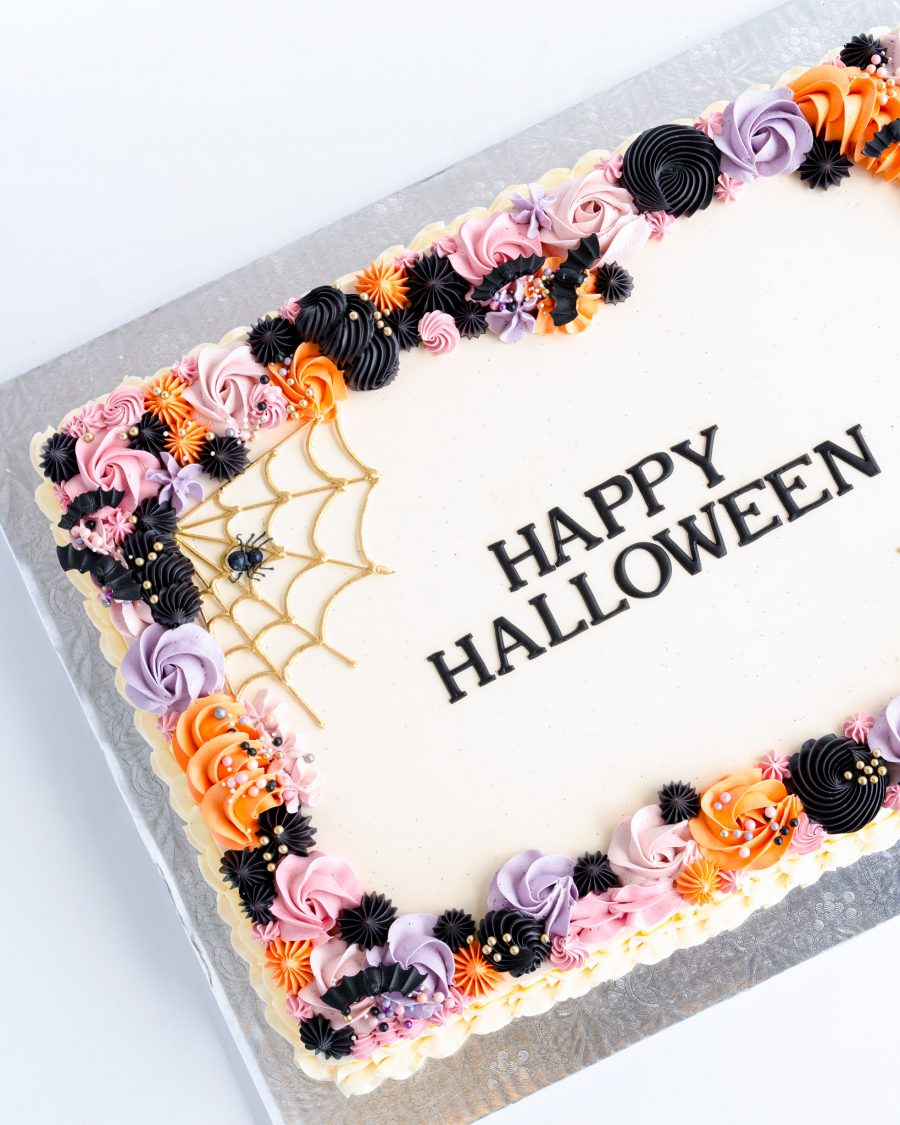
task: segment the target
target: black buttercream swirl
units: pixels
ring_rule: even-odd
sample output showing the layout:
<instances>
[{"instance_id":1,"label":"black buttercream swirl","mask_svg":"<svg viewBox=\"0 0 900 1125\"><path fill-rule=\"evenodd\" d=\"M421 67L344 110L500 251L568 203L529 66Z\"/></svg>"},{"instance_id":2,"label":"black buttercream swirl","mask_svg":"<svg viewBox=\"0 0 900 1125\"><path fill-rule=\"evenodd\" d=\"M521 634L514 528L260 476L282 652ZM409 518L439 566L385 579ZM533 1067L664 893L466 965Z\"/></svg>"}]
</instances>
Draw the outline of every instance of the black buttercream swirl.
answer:
<instances>
[{"instance_id":1,"label":"black buttercream swirl","mask_svg":"<svg viewBox=\"0 0 900 1125\"><path fill-rule=\"evenodd\" d=\"M177 525L177 515L172 505L159 502L157 498L151 497L144 500L138 505L133 514L136 518L136 530L148 533L155 536L165 538L170 537L174 532Z\"/></svg>"},{"instance_id":2,"label":"black buttercream swirl","mask_svg":"<svg viewBox=\"0 0 900 1125\"><path fill-rule=\"evenodd\" d=\"M56 432L43 444L40 466L42 472L52 483L61 483L73 477L79 471L75 452L76 446L76 438L70 435L62 432Z\"/></svg>"},{"instance_id":3,"label":"black buttercream swirl","mask_svg":"<svg viewBox=\"0 0 900 1125\"><path fill-rule=\"evenodd\" d=\"M123 560L140 581L143 577L143 570L146 565L163 554L174 550L173 542L170 537L156 535L149 531L137 530L124 539L121 547ZM186 565L184 577L189 577L193 572L193 566L186 557L180 556Z\"/></svg>"},{"instance_id":4,"label":"black buttercream swirl","mask_svg":"<svg viewBox=\"0 0 900 1125\"><path fill-rule=\"evenodd\" d=\"M640 212L664 211L677 216L689 216L707 207L712 199L720 169L719 152L714 143L700 131L689 126L669 124L651 128L641 133L625 152L620 182L631 194Z\"/></svg>"},{"instance_id":5,"label":"black buttercream swirl","mask_svg":"<svg viewBox=\"0 0 900 1125\"><path fill-rule=\"evenodd\" d=\"M332 328L346 308L346 293L332 285L323 285L314 288L300 299L300 310L295 320L294 327L298 340L319 344L324 335Z\"/></svg>"},{"instance_id":6,"label":"black buttercream swirl","mask_svg":"<svg viewBox=\"0 0 900 1125\"><path fill-rule=\"evenodd\" d=\"M417 347L421 341L418 330L418 318L411 308L401 308L387 313L384 318L384 323L391 331L391 335L395 338L399 348L404 351L410 350Z\"/></svg>"},{"instance_id":7,"label":"black buttercream swirl","mask_svg":"<svg viewBox=\"0 0 900 1125\"><path fill-rule=\"evenodd\" d=\"M128 443L131 448L137 449L157 456L165 449L168 435L168 429L162 421L150 413L145 413L128 431L129 436Z\"/></svg>"},{"instance_id":8,"label":"black buttercream swirl","mask_svg":"<svg viewBox=\"0 0 900 1125\"><path fill-rule=\"evenodd\" d=\"M355 1037L353 1031L348 1027L334 1028L329 1020L321 1014L316 1014L300 1023L300 1040L309 1051L331 1059L349 1056Z\"/></svg>"},{"instance_id":9,"label":"black buttercream swirl","mask_svg":"<svg viewBox=\"0 0 900 1125\"><path fill-rule=\"evenodd\" d=\"M199 458L199 464L208 475L221 482L228 482L244 471L248 463L248 455L244 444L236 437L214 435L205 442Z\"/></svg>"},{"instance_id":10,"label":"black buttercream swirl","mask_svg":"<svg viewBox=\"0 0 900 1125\"><path fill-rule=\"evenodd\" d=\"M424 254L408 268L407 277L411 306L418 319L432 311L449 312L452 316L462 304L470 284L454 271L448 260L436 254Z\"/></svg>"},{"instance_id":11,"label":"black buttercream swirl","mask_svg":"<svg viewBox=\"0 0 900 1125\"><path fill-rule=\"evenodd\" d=\"M298 811L290 812L284 804L279 804L261 813L258 818L257 836L264 851L271 854L276 862L287 853L305 857L315 844L315 831L311 826L311 819Z\"/></svg>"},{"instance_id":12,"label":"black buttercream swirl","mask_svg":"<svg viewBox=\"0 0 900 1125\"><path fill-rule=\"evenodd\" d=\"M199 591L191 581L167 585L158 592L155 601L150 600L150 610L153 621L169 630L194 621L201 611L201 597Z\"/></svg>"},{"instance_id":13,"label":"black buttercream swirl","mask_svg":"<svg viewBox=\"0 0 900 1125\"><path fill-rule=\"evenodd\" d=\"M397 915L397 911L390 899L379 893L365 893L357 906L345 908L338 917L338 926L341 937L348 945L355 944L361 949L368 950L384 944L387 940L390 927Z\"/></svg>"},{"instance_id":14,"label":"black buttercream swirl","mask_svg":"<svg viewBox=\"0 0 900 1125\"><path fill-rule=\"evenodd\" d=\"M877 53L884 62L888 54L886 47L882 42L870 34L859 34L852 37L842 48L839 55L841 61L848 67L857 67L864 70L872 61L873 55Z\"/></svg>"},{"instance_id":15,"label":"black buttercream swirl","mask_svg":"<svg viewBox=\"0 0 900 1125\"><path fill-rule=\"evenodd\" d=\"M469 940L474 937L476 929L475 921L469 913L457 908L452 908L445 911L438 917L434 927L434 935L437 939L442 941L455 953L466 946Z\"/></svg>"},{"instance_id":16,"label":"black buttercream swirl","mask_svg":"<svg viewBox=\"0 0 900 1125\"><path fill-rule=\"evenodd\" d=\"M322 353L342 369L362 354L372 339L375 332L374 308L370 302L355 294L351 294L346 296L346 305L344 313L336 319L332 326L320 339L319 344Z\"/></svg>"},{"instance_id":17,"label":"black buttercream swirl","mask_svg":"<svg viewBox=\"0 0 900 1125\"><path fill-rule=\"evenodd\" d=\"M787 786L800 800L809 819L820 823L828 834L843 834L857 831L874 819L883 804L887 783L886 773L878 773L884 767L868 748L858 744L852 739L828 733L817 739L810 739L790 758L790 776L786 781Z\"/></svg>"},{"instance_id":18,"label":"black buttercream swirl","mask_svg":"<svg viewBox=\"0 0 900 1125\"><path fill-rule=\"evenodd\" d=\"M294 324L286 318L278 316L273 317L265 316L257 321L256 325L250 330L247 341L254 358L264 366L280 360L289 360L299 341Z\"/></svg>"},{"instance_id":19,"label":"black buttercream swirl","mask_svg":"<svg viewBox=\"0 0 900 1125\"><path fill-rule=\"evenodd\" d=\"M224 879L242 895L252 888L259 887L271 890L273 886L273 873L269 871L269 864L263 857L263 848L225 850L219 869ZM272 895L274 899L274 889Z\"/></svg>"},{"instance_id":20,"label":"black buttercream swirl","mask_svg":"<svg viewBox=\"0 0 900 1125\"><path fill-rule=\"evenodd\" d=\"M465 301L453 314L456 325L461 337L465 339L474 339L479 337L487 331L487 311L485 307L473 302Z\"/></svg>"},{"instance_id":21,"label":"black buttercream swirl","mask_svg":"<svg viewBox=\"0 0 900 1125\"><path fill-rule=\"evenodd\" d=\"M394 330L388 336L384 330L377 330L364 349L344 369L344 376L347 386L354 390L361 391L377 390L389 384L397 375L399 368L400 345Z\"/></svg>"},{"instance_id":22,"label":"black buttercream swirl","mask_svg":"<svg viewBox=\"0 0 900 1125\"><path fill-rule=\"evenodd\" d=\"M513 977L519 977L535 970L549 953L549 942L541 923L512 909L503 909L488 912L482 920L478 928L476 938L488 963L497 971L510 973Z\"/></svg>"},{"instance_id":23,"label":"black buttercream swirl","mask_svg":"<svg viewBox=\"0 0 900 1125\"><path fill-rule=\"evenodd\" d=\"M573 878L579 898L589 894L599 894L620 884L618 878L612 870L608 858L604 853L598 851L591 853L586 853L578 858L573 869Z\"/></svg>"}]
</instances>

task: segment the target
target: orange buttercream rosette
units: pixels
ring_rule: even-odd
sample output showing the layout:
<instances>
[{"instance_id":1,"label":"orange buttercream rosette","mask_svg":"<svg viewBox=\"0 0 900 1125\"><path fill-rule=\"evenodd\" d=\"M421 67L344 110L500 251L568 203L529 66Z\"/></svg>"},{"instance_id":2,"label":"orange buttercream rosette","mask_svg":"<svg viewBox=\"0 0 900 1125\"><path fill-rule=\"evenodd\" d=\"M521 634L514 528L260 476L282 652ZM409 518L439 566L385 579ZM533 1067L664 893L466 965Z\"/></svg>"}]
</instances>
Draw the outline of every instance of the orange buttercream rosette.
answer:
<instances>
[{"instance_id":1,"label":"orange buttercream rosette","mask_svg":"<svg viewBox=\"0 0 900 1125\"><path fill-rule=\"evenodd\" d=\"M456 988L465 996L477 999L486 995L500 984L502 977L484 958L477 942L470 942L454 954L454 973L453 982Z\"/></svg>"},{"instance_id":2,"label":"orange buttercream rosette","mask_svg":"<svg viewBox=\"0 0 900 1125\"><path fill-rule=\"evenodd\" d=\"M765 780L761 768L752 768L726 777L702 792L700 814L689 822L689 828L704 857L724 870L757 870L769 867L785 855L793 827L790 822L799 818L802 806L798 798L789 793L781 780Z\"/></svg>"},{"instance_id":3,"label":"orange buttercream rosette","mask_svg":"<svg viewBox=\"0 0 900 1125\"><path fill-rule=\"evenodd\" d=\"M855 68L843 68L821 64L806 71L788 85L798 106L815 133L826 140L839 142L842 153L888 179L893 179L900 175L900 152L896 145L878 160L862 155L863 148L879 129L900 116L900 90L895 86L888 86L883 79Z\"/></svg>"},{"instance_id":4,"label":"orange buttercream rosette","mask_svg":"<svg viewBox=\"0 0 900 1125\"><path fill-rule=\"evenodd\" d=\"M249 739L243 731L233 729L214 737L203 743L192 757L186 770L186 776L189 788L196 801L200 803L208 790L213 786L244 773L254 777L262 777L265 772L265 764L259 760L258 752L262 747L261 743Z\"/></svg>"},{"instance_id":5,"label":"orange buttercream rosette","mask_svg":"<svg viewBox=\"0 0 900 1125\"><path fill-rule=\"evenodd\" d=\"M254 847L259 843L257 836L258 818L264 812L282 802L278 788L271 791L267 788L267 781L271 779L260 768L248 769L239 772L246 774L246 780L237 782L233 788L224 780L212 786L204 793L199 806L200 812L217 842L224 850Z\"/></svg>"},{"instance_id":6,"label":"orange buttercream rosette","mask_svg":"<svg viewBox=\"0 0 900 1125\"><path fill-rule=\"evenodd\" d=\"M386 261L374 261L356 276L355 285L357 292L371 300L375 308L384 313L407 307L409 303L407 274L403 266L398 263Z\"/></svg>"},{"instance_id":7,"label":"orange buttercream rosette","mask_svg":"<svg viewBox=\"0 0 900 1125\"><path fill-rule=\"evenodd\" d=\"M267 944L265 954L265 961L267 970L281 989L291 994L295 994L312 981L314 976L310 962L310 955L314 946L308 941L287 941L277 938Z\"/></svg>"},{"instance_id":8,"label":"orange buttercream rosette","mask_svg":"<svg viewBox=\"0 0 900 1125\"><path fill-rule=\"evenodd\" d=\"M199 747L211 739L226 732L232 727L242 732L243 736L255 739L258 732L248 723L239 721L245 718L243 707L232 695L223 692L204 696L194 701L179 717L171 743L172 752L182 770L187 770L189 762Z\"/></svg>"},{"instance_id":9,"label":"orange buttercream rosette","mask_svg":"<svg viewBox=\"0 0 900 1125\"><path fill-rule=\"evenodd\" d=\"M269 364L269 370L272 381L281 389L291 405L293 419L305 423L316 421L330 422L335 415L337 403L347 398L348 394L342 373L332 361L321 354L317 346L310 342L304 342L295 350L289 370L279 363Z\"/></svg>"}]
</instances>

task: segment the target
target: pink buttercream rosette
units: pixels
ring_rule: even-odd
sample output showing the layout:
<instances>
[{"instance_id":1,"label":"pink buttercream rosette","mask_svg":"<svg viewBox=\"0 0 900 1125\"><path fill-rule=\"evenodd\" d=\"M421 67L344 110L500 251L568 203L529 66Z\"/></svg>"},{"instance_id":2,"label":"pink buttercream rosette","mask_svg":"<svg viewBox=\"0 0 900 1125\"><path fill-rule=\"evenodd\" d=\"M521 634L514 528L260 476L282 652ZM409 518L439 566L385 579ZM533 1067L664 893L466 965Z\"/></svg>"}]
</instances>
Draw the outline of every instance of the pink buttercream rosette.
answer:
<instances>
[{"instance_id":1,"label":"pink buttercream rosette","mask_svg":"<svg viewBox=\"0 0 900 1125\"><path fill-rule=\"evenodd\" d=\"M342 860L315 851L304 857L292 854L284 857L278 865L275 873L276 897L270 912L279 922L281 934L287 940L310 941L317 944L324 942L335 925L342 909L359 905L363 891L352 869Z\"/></svg>"}]
</instances>

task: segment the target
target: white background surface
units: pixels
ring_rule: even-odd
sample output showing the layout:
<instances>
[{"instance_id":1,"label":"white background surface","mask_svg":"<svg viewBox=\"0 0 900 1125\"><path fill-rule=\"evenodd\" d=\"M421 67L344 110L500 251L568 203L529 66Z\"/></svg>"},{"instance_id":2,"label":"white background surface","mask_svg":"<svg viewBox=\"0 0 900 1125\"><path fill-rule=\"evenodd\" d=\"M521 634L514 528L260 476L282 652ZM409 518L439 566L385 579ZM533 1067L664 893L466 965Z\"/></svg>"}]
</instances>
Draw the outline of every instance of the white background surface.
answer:
<instances>
[{"instance_id":1,"label":"white background surface","mask_svg":"<svg viewBox=\"0 0 900 1125\"><path fill-rule=\"evenodd\" d=\"M773 5L755 0L689 6L646 0L635 17L633 5L459 4L445 10L419 3L88 2L6 5L0 18L0 232L0 323L5 343L0 375L7 378L564 107ZM0 1119L12 1125L217 1122L235 1125L265 1120L192 952L124 808L6 551L0 558L4 642L0 656L0 706L6 715L5 873L0 931L3 984ZM710 1112L736 1125L789 1115L872 1118L892 1108L897 1017L881 1005L890 993L900 922L896 920L495 1115L497 1125L552 1121L564 1114L585 1119L685 1122Z\"/></svg>"}]
</instances>

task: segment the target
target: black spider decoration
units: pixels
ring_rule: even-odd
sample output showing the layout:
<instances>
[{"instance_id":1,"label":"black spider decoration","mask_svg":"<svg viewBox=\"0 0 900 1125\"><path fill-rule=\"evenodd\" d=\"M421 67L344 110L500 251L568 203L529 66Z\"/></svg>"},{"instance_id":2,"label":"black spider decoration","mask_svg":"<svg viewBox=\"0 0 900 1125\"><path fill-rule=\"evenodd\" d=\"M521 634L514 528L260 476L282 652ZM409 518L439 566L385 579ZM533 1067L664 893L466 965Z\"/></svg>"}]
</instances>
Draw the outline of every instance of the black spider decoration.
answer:
<instances>
[{"instance_id":1,"label":"black spider decoration","mask_svg":"<svg viewBox=\"0 0 900 1125\"><path fill-rule=\"evenodd\" d=\"M247 577L249 581L259 580L261 571L271 571L273 567L264 565L272 552L266 550L268 544L272 542L271 536L267 536L265 532L261 532L249 538L245 543L241 534L237 536L237 546L227 555L226 564L231 572L230 581L233 583L238 581L242 575Z\"/></svg>"}]
</instances>

